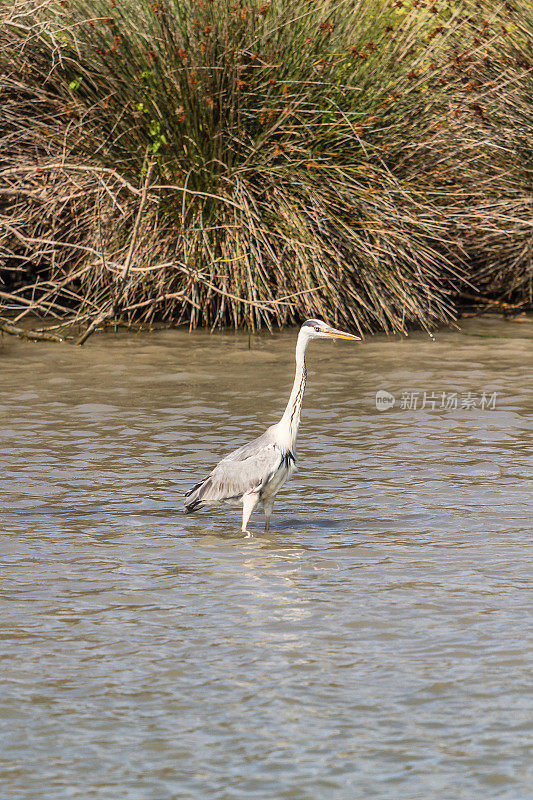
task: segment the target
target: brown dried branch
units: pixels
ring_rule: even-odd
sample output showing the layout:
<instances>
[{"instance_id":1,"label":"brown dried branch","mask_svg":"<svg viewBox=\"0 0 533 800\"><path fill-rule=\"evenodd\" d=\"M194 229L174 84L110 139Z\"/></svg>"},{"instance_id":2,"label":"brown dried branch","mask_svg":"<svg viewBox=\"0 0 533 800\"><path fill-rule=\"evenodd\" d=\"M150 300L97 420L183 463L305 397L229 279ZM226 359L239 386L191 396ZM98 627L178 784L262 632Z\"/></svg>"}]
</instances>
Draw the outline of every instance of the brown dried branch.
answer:
<instances>
[{"instance_id":1,"label":"brown dried branch","mask_svg":"<svg viewBox=\"0 0 533 800\"><path fill-rule=\"evenodd\" d=\"M76 345L83 345L97 327L104 321L111 317L116 316L127 292L127 287L126 282L134 250L137 240L143 212L147 201L149 186L155 166L155 159L151 159L149 163L146 174L140 194L140 201L132 232L128 250L122 271L117 282L115 298L113 302L107 304L101 312L95 318L90 324L85 331L76 341Z\"/></svg>"},{"instance_id":2,"label":"brown dried branch","mask_svg":"<svg viewBox=\"0 0 533 800\"><path fill-rule=\"evenodd\" d=\"M35 341L63 342L62 338L49 333L32 330L26 330L14 325L8 320L0 316L0 331L10 335L13 335L26 340Z\"/></svg>"}]
</instances>

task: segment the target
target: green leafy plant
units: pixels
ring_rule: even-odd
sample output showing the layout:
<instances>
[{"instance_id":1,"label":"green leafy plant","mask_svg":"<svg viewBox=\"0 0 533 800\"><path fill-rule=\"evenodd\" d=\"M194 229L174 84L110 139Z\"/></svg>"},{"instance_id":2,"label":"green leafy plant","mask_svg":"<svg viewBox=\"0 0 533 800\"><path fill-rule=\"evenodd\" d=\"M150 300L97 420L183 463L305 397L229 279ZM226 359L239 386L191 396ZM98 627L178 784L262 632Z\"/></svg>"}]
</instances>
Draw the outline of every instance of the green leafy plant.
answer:
<instances>
[{"instance_id":1,"label":"green leafy plant","mask_svg":"<svg viewBox=\"0 0 533 800\"><path fill-rule=\"evenodd\" d=\"M77 76L76 78L69 83L69 88L74 91L76 91L80 86L83 79L83 77L81 76Z\"/></svg>"}]
</instances>

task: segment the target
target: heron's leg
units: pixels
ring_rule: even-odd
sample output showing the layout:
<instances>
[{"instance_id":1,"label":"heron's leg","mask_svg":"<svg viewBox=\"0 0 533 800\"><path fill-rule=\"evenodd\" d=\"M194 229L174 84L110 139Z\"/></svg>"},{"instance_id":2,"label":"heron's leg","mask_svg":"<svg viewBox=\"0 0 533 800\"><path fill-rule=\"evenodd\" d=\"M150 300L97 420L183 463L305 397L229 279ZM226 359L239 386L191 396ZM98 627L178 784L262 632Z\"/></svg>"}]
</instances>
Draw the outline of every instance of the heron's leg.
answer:
<instances>
[{"instance_id":1,"label":"heron's leg","mask_svg":"<svg viewBox=\"0 0 533 800\"><path fill-rule=\"evenodd\" d=\"M265 517L265 531L269 531L270 527L270 519L272 514L274 502L273 498L263 501L263 506Z\"/></svg>"},{"instance_id":2,"label":"heron's leg","mask_svg":"<svg viewBox=\"0 0 533 800\"><path fill-rule=\"evenodd\" d=\"M259 498L258 494L252 493L246 494L243 498L243 509L242 528L242 532L247 532L247 525L251 515L258 502Z\"/></svg>"}]
</instances>

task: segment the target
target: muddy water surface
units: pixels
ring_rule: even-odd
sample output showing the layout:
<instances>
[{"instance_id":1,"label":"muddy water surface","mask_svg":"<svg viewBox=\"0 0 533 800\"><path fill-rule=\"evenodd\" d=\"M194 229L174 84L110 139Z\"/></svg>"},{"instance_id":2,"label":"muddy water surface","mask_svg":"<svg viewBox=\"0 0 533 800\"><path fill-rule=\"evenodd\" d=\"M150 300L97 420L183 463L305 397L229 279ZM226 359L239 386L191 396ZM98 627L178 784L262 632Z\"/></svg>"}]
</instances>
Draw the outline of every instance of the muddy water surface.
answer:
<instances>
[{"instance_id":1,"label":"muddy water surface","mask_svg":"<svg viewBox=\"0 0 533 800\"><path fill-rule=\"evenodd\" d=\"M533 321L516 324L487 319L439 334L435 344L419 333L406 340L373 337L360 344L313 342L308 353L309 378L298 445L299 471L278 497L270 535L263 535L261 514L252 516L253 538L242 538L237 508L182 515L182 493L229 450L258 434L281 415L292 383L294 331L260 336L176 332L93 337L83 349L0 339L0 545L0 796L7 798L105 800L355 800L455 800L481 798L520 800L533 796L527 746L531 739L531 657L526 637L531 615ZM378 412L374 397L379 389L394 396L394 407Z\"/></svg>"}]
</instances>

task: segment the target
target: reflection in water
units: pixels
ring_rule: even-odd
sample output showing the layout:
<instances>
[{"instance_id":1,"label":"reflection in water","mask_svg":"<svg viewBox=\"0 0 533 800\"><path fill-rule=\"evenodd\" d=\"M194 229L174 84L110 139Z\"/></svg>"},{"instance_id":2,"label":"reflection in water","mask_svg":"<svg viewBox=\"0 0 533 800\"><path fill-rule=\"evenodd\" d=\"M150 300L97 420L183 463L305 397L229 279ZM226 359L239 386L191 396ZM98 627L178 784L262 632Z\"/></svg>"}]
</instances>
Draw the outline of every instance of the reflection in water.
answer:
<instances>
[{"instance_id":1,"label":"reflection in water","mask_svg":"<svg viewBox=\"0 0 533 800\"><path fill-rule=\"evenodd\" d=\"M271 533L264 535L262 516L252 518L253 539L241 537L238 508L213 509L188 518L182 514L182 493L223 455L277 420L285 404L292 369L294 333L255 337L226 334L164 332L145 338L125 336L95 338L83 349L0 341L2 436L0 463L2 482L1 533L2 784L7 798L190 798L371 799L522 798L528 796L527 764L530 661L524 634L529 618L530 540L532 511L531 378L533 323L517 325L486 319L428 341L422 334L398 341L376 337L356 346L310 346L308 383L299 442L299 471L278 497ZM498 392L495 410L375 408L375 393L381 389L400 399L402 392Z\"/></svg>"}]
</instances>

